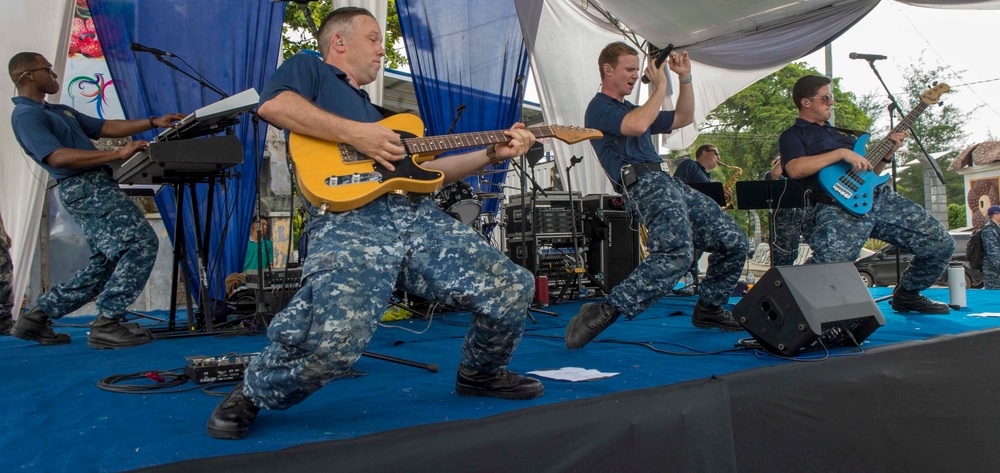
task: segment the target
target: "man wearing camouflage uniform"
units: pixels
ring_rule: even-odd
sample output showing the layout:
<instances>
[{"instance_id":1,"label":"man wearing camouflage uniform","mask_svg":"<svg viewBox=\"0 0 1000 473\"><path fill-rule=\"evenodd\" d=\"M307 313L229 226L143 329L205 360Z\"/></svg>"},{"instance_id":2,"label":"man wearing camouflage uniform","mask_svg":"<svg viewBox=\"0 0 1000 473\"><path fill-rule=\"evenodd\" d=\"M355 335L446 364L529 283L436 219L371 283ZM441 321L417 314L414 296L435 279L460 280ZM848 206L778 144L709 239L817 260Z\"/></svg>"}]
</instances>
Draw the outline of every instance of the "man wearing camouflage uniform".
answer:
<instances>
[{"instance_id":1,"label":"man wearing camouflage uniform","mask_svg":"<svg viewBox=\"0 0 1000 473\"><path fill-rule=\"evenodd\" d=\"M50 326L51 321L77 309L96 297L98 316L91 326L87 344L94 348L125 348L147 343L151 340L145 333L133 333L121 324L127 308L138 296L145 285L154 264L158 241L155 234L141 212L119 188L107 163L127 158L148 145L146 141L134 141L115 151L99 151L90 140L102 137L124 138L154 128L172 126L172 122L184 118L181 114L135 120L106 120L90 117L65 106L46 103L45 96L59 92L59 83L50 63L40 53L22 52L12 57L9 63L9 74L18 91L12 116L12 128L19 143L28 155L58 181L57 191L62 204L82 228L91 253L90 264L65 283L40 296L35 307L26 315L19 317L11 331L12 336L46 345L56 345L70 343L68 334L55 333Z\"/></svg>"},{"instance_id":2,"label":"man wearing camouflage uniform","mask_svg":"<svg viewBox=\"0 0 1000 473\"><path fill-rule=\"evenodd\" d=\"M809 192L814 204L807 217L812 228L807 238L812 251L809 263L849 262L854 261L868 238L875 238L912 251L914 256L893 293L891 305L896 312L914 312L926 314L948 314L950 308L945 304L932 301L918 293L937 281L947 268L955 243L943 225L919 206L894 192L888 183L874 189L873 207L865 216L855 216L845 210L819 186L817 173L827 166L842 161L848 162L855 172L871 170L878 175L909 133L899 132L890 134L893 145L886 158L873 166L866 158L854 152L855 139L828 124L834 101L830 78L820 76L804 76L793 85L792 96L799 111L799 119L779 137L779 147L785 176L798 180Z\"/></svg>"},{"instance_id":3,"label":"man wearing camouflage uniform","mask_svg":"<svg viewBox=\"0 0 1000 473\"><path fill-rule=\"evenodd\" d=\"M983 260L982 269L984 276L984 285L985 289L1000 289L1000 205L993 205L988 208L987 213L988 219L983 228L980 235L985 250Z\"/></svg>"},{"instance_id":4,"label":"man wearing camouflage uniform","mask_svg":"<svg viewBox=\"0 0 1000 473\"><path fill-rule=\"evenodd\" d=\"M665 66L657 67L650 60L644 72L653 88L647 101L640 107L625 100L639 79L638 52L620 41L605 46L598 59L602 83L601 91L591 100L585 115L585 126L603 131L604 138L592 142L601 164L617 190L625 196L631 218L647 227L649 254L628 277L613 289L606 302L585 304L568 325L565 337L567 347L571 349L583 347L622 315L629 319L634 318L668 293L681 276L690 268L695 247L710 252L709 269L699 288L700 298L693 311L692 324L701 328L718 328L725 331L738 331L742 328L722 306L729 299L747 255L747 238L740 228L713 200L668 174L652 143L652 133L668 133L693 122L694 103L690 61L686 52L672 54L666 63L679 77L679 94L675 111L659 111L667 89Z\"/></svg>"},{"instance_id":5,"label":"man wearing camouflage uniform","mask_svg":"<svg viewBox=\"0 0 1000 473\"><path fill-rule=\"evenodd\" d=\"M12 313L14 305L12 300L13 294L12 288L13 270L10 252L10 238L5 231L2 216L0 216L0 335L8 335L13 325Z\"/></svg>"},{"instance_id":6,"label":"man wearing camouflage uniform","mask_svg":"<svg viewBox=\"0 0 1000 473\"><path fill-rule=\"evenodd\" d=\"M351 211L323 213L308 204L309 252L303 267L303 285L284 310L275 316L268 330L269 346L249 365L245 379L213 411L206 428L211 438L242 439L261 408L276 410L291 408L330 381L346 375L369 342L395 288L472 311L472 319L463 346L456 384L457 395L532 400L545 392L539 380L518 375L506 369L521 336L534 290L533 276L490 245L470 227L445 214L428 196L408 196L388 193ZM378 75L384 55L381 28L369 11L361 8L347 7L335 10L322 22L317 39L324 59L302 53L287 59L266 83L261 94L259 116L289 132L353 146L391 171L405 157L398 133L376 122L383 118L360 87L373 81ZM491 163L523 154L534 142L534 136L519 124L505 132L510 141L475 152L438 159L422 165L445 173L445 182L461 179Z\"/></svg>"}]
</instances>

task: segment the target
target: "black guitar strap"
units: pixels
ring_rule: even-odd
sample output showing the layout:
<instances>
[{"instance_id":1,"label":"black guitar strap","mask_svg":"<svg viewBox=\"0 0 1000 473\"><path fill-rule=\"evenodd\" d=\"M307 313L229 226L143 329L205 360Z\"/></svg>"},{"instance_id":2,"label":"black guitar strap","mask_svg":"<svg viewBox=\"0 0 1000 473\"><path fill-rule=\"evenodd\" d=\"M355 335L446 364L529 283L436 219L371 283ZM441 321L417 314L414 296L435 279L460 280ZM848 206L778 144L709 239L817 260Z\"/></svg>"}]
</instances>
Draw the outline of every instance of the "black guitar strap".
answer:
<instances>
[{"instance_id":1,"label":"black guitar strap","mask_svg":"<svg viewBox=\"0 0 1000 473\"><path fill-rule=\"evenodd\" d=\"M830 129L831 128L840 132L846 135L854 136L856 139L868 133L863 131L855 130L844 128L842 128L830 125Z\"/></svg>"}]
</instances>

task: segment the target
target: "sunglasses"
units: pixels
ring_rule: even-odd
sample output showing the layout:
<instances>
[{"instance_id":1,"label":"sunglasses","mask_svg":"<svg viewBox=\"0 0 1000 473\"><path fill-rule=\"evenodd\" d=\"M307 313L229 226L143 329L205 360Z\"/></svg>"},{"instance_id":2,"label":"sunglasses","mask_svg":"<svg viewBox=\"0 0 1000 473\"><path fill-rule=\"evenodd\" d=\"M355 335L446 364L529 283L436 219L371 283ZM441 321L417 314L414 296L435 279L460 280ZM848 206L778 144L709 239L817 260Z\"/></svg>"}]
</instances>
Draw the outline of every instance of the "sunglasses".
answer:
<instances>
[{"instance_id":1,"label":"sunglasses","mask_svg":"<svg viewBox=\"0 0 1000 473\"><path fill-rule=\"evenodd\" d=\"M825 103L830 104L835 102L835 100L833 96L828 94L827 95L808 97L811 99L819 99L824 101Z\"/></svg>"}]
</instances>

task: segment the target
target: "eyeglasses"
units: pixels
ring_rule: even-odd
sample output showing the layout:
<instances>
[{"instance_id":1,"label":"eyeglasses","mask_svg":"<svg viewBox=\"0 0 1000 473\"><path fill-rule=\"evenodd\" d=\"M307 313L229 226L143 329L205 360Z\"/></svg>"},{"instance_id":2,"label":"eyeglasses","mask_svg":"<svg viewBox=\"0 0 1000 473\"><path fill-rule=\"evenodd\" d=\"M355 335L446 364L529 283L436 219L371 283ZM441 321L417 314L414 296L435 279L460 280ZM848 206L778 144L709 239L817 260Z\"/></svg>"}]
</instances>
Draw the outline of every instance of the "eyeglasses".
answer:
<instances>
[{"instance_id":1,"label":"eyeglasses","mask_svg":"<svg viewBox=\"0 0 1000 473\"><path fill-rule=\"evenodd\" d=\"M50 75L55 76L56 74L51 65L46 67L42 67L31 69L24 71L24 73L26 73L41 70L47 70Z\"/></svg>"},{"instance_id":2,"label":"eyeglasses","mask_svg":"<svg viewBox=\"0 0 1000 473\"><path fill-rule=\"evenodd\" d=\"M708 153L712 153L716 155L719 155L719 151L716 149L709 149L704 152Z\"/></svg>"},{"instance_id":3,"label":"eyeglasses","mask_svg":"<svg viewBox=\"0 0 1000 473\"><path fill-rule=\"evenodd\" d=\"M811 99L819 99L823 101L828 104L831 104L835 102L835 100L833 96L828 94L827 95L808 97Z\"/></svg>"}]
</instances>

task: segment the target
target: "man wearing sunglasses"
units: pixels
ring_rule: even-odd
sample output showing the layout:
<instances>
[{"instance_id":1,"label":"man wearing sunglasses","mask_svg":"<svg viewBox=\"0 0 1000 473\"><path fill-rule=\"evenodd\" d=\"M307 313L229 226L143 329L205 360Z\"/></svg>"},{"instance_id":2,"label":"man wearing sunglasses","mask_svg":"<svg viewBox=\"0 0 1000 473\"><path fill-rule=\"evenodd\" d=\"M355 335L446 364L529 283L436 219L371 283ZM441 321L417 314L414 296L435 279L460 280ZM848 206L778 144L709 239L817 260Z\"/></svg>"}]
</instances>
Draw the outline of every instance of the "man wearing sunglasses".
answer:
<instances>
[{"instance_id":1,"label":"man wearing sunglasses","mask_svg":"<svg viewBox=\"0 0 1000 473\"><path fill-rule=\"evenodd\" d=\"M60 86L51 63L38 53L20 52L9 60L9 75L17 90L11 121L16 138L26 153L58 182L57 191L63 205L80 225L91 251L90 264L65 283L55 286L38 298L37 304L29 313L19 317L11 330L12 336L44 345L57 345L70 343L70 335L53 332L50 322L77 309L96 297L98 316L91 327L87 342L90 347L102 349L131 347L147 343L152 339L145 333L132 332L120 323L125 317L126 309L142 291L154 264L158 245L157 237L139 209L117 186L108 163L128 158L149 145L146 141L136 140L115 151L99 151L90 140L103 137L124 138L158 127L168 127L185 116L176 114L133 120L103 120L82 114L70 107L46 102L45 96L59 93Z\"/></svg>"},{"instance_id":2,"label":"man wearing sunglasses","mask_svg":"<svg viewBox=\"0 0 1000 473\"><path fill-rule=\"evenodd\" d=\"M891 305L896 312L915 312L923 314L948 314L950 308L945 304L932 301L918 293L936 282L947 268L955 243L943 225L921 207L894 192L889 184L875 187L871 210L863 216L856 216L843 209L819 184L817 173L826 166L843 161L851 165L853 172L872 171L878 175L908 135L905 131L889 135L892 146L887 158L873 165L864 157L853 151L856 137L832 126L828 122L835 102L830 78L810 75L800 78L793 87L792 96L800 116L779 138L779 147L785 176L798 180L809 193L813 205L805 217L812 222L812 229L807 238L813 253L808 263L849 262L855 260L868 238L875 238L912 251L914 256L893 293Z\"/></svg>"}]
</instances>

